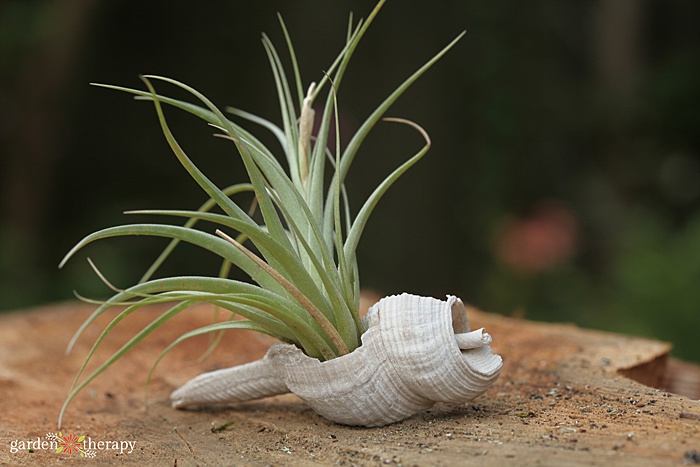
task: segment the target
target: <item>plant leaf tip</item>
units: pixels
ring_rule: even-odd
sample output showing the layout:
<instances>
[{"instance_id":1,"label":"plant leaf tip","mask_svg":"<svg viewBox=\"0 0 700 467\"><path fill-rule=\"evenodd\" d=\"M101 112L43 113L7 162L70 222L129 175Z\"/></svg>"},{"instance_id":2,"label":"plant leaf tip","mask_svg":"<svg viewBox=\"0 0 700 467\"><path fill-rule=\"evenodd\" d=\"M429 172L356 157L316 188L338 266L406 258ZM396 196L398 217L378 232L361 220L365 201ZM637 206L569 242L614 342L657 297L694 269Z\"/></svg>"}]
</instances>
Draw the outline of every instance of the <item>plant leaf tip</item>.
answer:
<instances>
[{"instance_id":1,"label":"plant leaf tip","mask_svg":"<svg viewBox=\"0 0 700 467\"><path fill-rule=\"evenodd\" d=\"M72 250L71 252L67 253L60 262L58 266L58 269L62 269L64 266L72 256L72 252L73 254Z\"/></svg>"}]
</instances>

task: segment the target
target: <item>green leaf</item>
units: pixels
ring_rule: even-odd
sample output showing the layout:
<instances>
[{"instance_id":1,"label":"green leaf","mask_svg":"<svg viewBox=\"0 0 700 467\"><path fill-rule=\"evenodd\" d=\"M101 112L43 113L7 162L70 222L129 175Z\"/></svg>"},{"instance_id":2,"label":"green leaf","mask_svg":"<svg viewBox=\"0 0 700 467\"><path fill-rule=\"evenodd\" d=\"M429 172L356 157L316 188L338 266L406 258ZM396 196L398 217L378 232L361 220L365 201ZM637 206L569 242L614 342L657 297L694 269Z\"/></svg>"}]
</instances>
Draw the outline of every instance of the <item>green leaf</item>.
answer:
<instances>
[{"instance_id":1,"label":"green leaf","mask_svg":"<svg viewBox=\"0 0 700 467\"><path fill-rule=\"evenodd\" d=\"M225 107L225 111L232 114L258 124L271 131L278 141L285 152L287 151L286 138L284 132L275 124L265 119L258 116L234 107L229 106ZM250 134L245 136L250 137ZM258 147L263 145L258 144ZM245 133L242 130L241 133Z\"/></svg>"},{"instance_id":2,"label":"green leaf","mask_svg":"<svg viewBox=\"0 0 700 467\"><path fill-rule=\"evenodd\" d=\"M463 37L466 32L462 32L444 48L408 78L382 102L361 126L348 144L342 156L340 167L340 173L341 181L345 179L350 166L359 148L371 129L382 117L391 106L408 88L412 84L441 58Z\"/></svg>"},{"instance_id":3,"label":"green leaf","mask_svg":"<svg viewBox=\"0 0 700 467\"><path fill-rule=\"evenodd\" d=\"M147 388L154 372L161 360L176 346L185 340L208 333L221 332L229 330L249 330L259 332L265 334L269 334L266 329L260 326L255 322L247 320L228 321L230 322L217 323L196 329L182 335L167 346L160 354L154 362L148 374L146 381L146 388ZM271 337L277 337L273 335Z\"/></svg>"},{"instance_id":4,"label":"green leaf","mask_svg":"<svg viewBox=\"0 0 700 467\"><path fill-rule=\"evenodd\" d=\"M323 198L326 144L333 110L333 95L330 91L325 105L322 119L310 164L311 168L309 180L309 204L311 211L317 219L321 219L323 215ZM381 0L375 7L368 18L358 29L357 34L353 35L343 52L339 65L333 76L333 85L337 93L340 87L342 79L356 47L383 5L385 0ZM340 182L344 181L343 175Z\"/></svg>"},{"instance_id":5,"label":"green leaf","mask_svg":"<svg viewBox=\"0 0 700 467\"><path fill-rule=\"evenodd\" d=\"M296 156L296 149L298 142L298 135L294 107L286 78L284 74L284 70L275 49L267 35L263 34L262 40L273 74L277 90L280 107L287 146L287 155L291 178L295 185L300 189L302 188L301 176L299 170L298 160Z\"/></svg>"},{"instance_id":6,"label":"green leaf","mask_svg":"<svg viewBox=\"0 0 700 467\"><path fill-rule=\"evenodd\" d=\"M331 340L341 355L347 354L348 350L333 324L328 319L302 292L283 276L235 240L218 230L217 233L253 260L263 270L269 274L309 312Z\"/></svg>"},{"instance_id":7,"label":"green leaf","mask_svg":"<svg viewBox=\"0 0 700 467\"><path fill-rule=\"evenodd\" d=\"M366 201L358 214L346 239L344 248L346 256L354 256L360 238L368 219L377 203L392 184L407 170L423 157L423 156L429 149L431 144L430 139L425 131L420 127L414 123L401 119L385 119L391 121L407 124L418 130L424 138L426 142L425 146L417 153L393 172L376 188L372 194Z\"/></svg>"},{"instance_id":8,"label":"green leaf","mask_svg":"<svg viewBox=\"0 0 700 467\"><path fill-rule=\"evenodd\" d=\"M168 127L160 102L148 78L158 78L153 76L143 76L142 79L151 92L151 96L153 100L162 130L171 148L183 166L193 178L207 193L229 216L243 220L253 224L253 220L200 171L189 158L180 146ZM176 83L187 90L192 89L181 84L165 78L160 78L166 81Z\"/></svg>"},{"instance_id":9,"label":"green leaf","mask_svg":"<svg viewBox=\"0 0 700 467\"><path fill-rule=\"evenodd\" d=\"M181 241L178 239L173 239L149 268L139 281L140 282L144 282L150 279L157 270L177 246ZM246 183L241 183L226 188L222 190L225 195L229 197L241 192L249 191L253 191L253 187L252 184ZM200 212L208 212L216 206L216 202L211 198L200 206L198 210ZM191 218L184 225L185 228L192 228L195 226L199 219Z\"/></svg>"},{"instance_id":10,"label":"green leaf","mask_svg":"<svg viewBox=\"0 0 700 467\"><path fill-rule=\"evenodd\" d=\"M300 108L304 98L303 90L303 86L295 52L292 41L282 16L278 12L278 19L282 29L288 49L289 56L291 60L295 79L298 97L298 101Z\"/></svg>"},{"instance_id":11,"label":"green leaf","mask_svg":"<svg viewBox=\"0 0 700 467\"><path fill-rule=\"evenodd\" d=\"M68 405L77 394L95 378L108 368L148 335L178 313L192 304L186 302L178 305L172 308L145 327L103 363L80 384L72 388L63 405L59 414L58 425L60 426L62 422L63 416Z\"/></svg>"},{"instance_id":12,"label":"green leaf","mask_svg":"<svg viewBox=\"0 0 700 467\"><path fill-rule=\"evenodd\" d=\"M71 249L61 262L59 268L63 266L76 252L88 244L99 239L130 235L143 235L156 236L180 240L193 244L210 251L235 264L259 284L267 289L284 293L277 283L259 269L255 263L227 242L216 236L196 230L183 227L157 224L135 224L108 228L93 233L87 236Z\"/></svg>"},{"instance_id":13,"label":"green leaf","mask_svg":"<svg viewBox=\"0 0 700 467\"><path fill-rule=\"evenodd\" d=\"M279 243L260 228L222 215L202 212L170 210L145 210L141 211L133 211L131 213L169 215L195 218L208 221L232 228L246 234L255 244L263 247L268 253L267 257L272 258L281 266L275 270L280 273L307 297L321 310L326 317L333 317L331 307L308 272L293 251Z\"/></svg>"},{"instance_id":14,"label":"green leaf","mask_svg":"<svg viewBox=\"0 0 700 467\"><path fill-rule=\"evenodd\" d=\"M209 301L236 312L247 318L255 321L286 339L293 335L300 347L307 349L306 342L312 343L313 347L308 347L309 353L317 357L332 358L333 354L329 347L330 341L324 341L319 324L304 319L305 311L299 304L287 298L249 283L220 278L183 276L155 280L136 285L117 294L98 308L83 324L71 340L68 347L68 353L83 331L99 316L113 306L131 305L114 319L114 325L134 311L149 304L173 302L182 300ZM231 308L230 302L251 306L267 314L262 314ZM146 299L130 304L126 301L137 296ZM106 335L106 331L95 344L95 348ZM86 363L91 357L92 351L86 359Z\"/></svg>"}]
</instances>

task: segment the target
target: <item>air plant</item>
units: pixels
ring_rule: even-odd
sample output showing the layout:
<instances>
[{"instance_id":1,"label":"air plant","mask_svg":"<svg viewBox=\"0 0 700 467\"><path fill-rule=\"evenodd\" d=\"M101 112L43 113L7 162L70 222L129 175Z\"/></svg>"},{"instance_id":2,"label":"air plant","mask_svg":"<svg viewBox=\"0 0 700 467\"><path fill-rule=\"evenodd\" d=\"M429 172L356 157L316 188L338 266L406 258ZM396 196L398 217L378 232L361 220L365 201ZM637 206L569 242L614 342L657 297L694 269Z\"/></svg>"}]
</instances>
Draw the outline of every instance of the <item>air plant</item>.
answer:
<instances>
[{"instance_id":1,"label":"air plant","mask_svg":"<svg viewBox=\"0 0 700 467\"><path fill-rule=\"evenodd\" d=\"M150 75L142 76L145 91L109 85L98 86L134 94L137 99L153 102L165 138L182 165L210 198L197 210L159 210L135 211L131 213L186 218L184 225L156 224L131 224L104 229L84 237L63 259L61 267L79 250L95 240L126 235L146 235L172 239L167 247L137 284L125 290L118 290L83 323L69 344L69 350L84 330L100 315L114 306L126 306L103 330L83 363L61 411L59 425L69 402L90 382L162 324L189 307L204 301L231 313L231 319L195 329L176 339L161 356L182 340L199 335L237 329L255 330L273 337L320 363L351 354L361 345L366 328L359 316L360 283L356 253L362 233L375 206L390 186L429 151L430 140L423 128L407 120L383 116L405 90L454 46L463 33L407 78L373 111L341 151L338 123L338 93L354 50L382 6L381 0L367 18L354 26L351 16L345 46L326 72L305 91L289 32L280 18L294 77L291 83L275 47L265 34L262 40L273 72L281 111L282 127L240 109L226 108L230 115L258 124L275 134L281 146L288 170L260 140L240 126L197 90L173 79ZM353 218L345 187L346 176L368 133L380 120L407 125L424 137L425 145L390 174L375 189ZM216 129L218 137L232 141L243 162L250 182L219 188L201 172L182 148L168 126L163 107L172 106L193 114ZM144 306L167 302L174 305L144 328L81 382L80 378L97 347L116 324ZM188 242L221 256L224 265L219 277L184 276L153 279L157 269L180 242ZM184 90L196 100L195 104L157 94L155 84L168 84ZM243 192L252 192L262 217L262 224L232 198ZM231 265L241 269L252 279L251 283L227 278ZM312 136L315 116L314 104L323 101L319 130ZM216 226L215 232L200 227L200 220ZM334 130L335 148L327 145ZM212 212L216 206L224 213Z\"/></svg>"}]
</instances>

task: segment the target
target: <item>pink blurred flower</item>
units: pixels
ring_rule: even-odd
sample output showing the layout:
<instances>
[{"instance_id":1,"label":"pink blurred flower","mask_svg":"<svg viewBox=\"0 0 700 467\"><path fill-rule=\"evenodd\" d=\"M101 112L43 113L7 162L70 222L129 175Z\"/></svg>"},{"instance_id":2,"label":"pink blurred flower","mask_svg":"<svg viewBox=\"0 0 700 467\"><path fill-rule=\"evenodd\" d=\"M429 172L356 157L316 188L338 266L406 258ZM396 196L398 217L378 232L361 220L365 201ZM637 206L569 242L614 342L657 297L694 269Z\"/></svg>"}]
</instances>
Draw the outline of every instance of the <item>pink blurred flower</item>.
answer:
<instances>
[{"instance_id":1,"label":"pink blurred flower","mask_svg":"<svg viewBox=\"0 0 700 467\"><path fill-rule=\"evenodd\" d=\"M496 255L500 261L516 271L524 273L532 273L550 270L572 258L576 252L578 245L578 221L574 213L562 203L555 201L548 200L539 202L530 216L518 219L510 216L502 220L495 236Z\"/></svg>"}]
</instances>

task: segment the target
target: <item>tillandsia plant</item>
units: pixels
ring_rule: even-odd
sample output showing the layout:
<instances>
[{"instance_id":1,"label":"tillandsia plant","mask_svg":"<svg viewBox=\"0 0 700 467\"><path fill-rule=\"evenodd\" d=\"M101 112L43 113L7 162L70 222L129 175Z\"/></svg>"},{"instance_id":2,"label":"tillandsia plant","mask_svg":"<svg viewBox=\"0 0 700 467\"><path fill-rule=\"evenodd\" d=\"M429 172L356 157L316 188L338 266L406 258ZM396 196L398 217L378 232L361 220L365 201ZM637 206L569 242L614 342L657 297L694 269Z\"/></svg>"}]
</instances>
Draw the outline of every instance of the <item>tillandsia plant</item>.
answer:
<instances>
[{"instance_id":1,"label":"tillandsia plant","mask_svg":"<svg viewBox=\"0 0 700 467\"><path fill-rule=\"evenodd\" d=\"M380 328L392 334L391 309L398 309L397 322L422 335L429 332L436 348L444 347L447 337L452 359L457 359L457 370L445 370L443 362L428 366L422 353L423 375L409 376L414 380L435 379L434 371L455 373L471 399L484 392L498 375L502 360L489 352L490 336L481 330L470 333L465 308L454 296L445 301L408 295L385 298L372 308L363 323L359 315L360 286L356 251L368 218L387 189L428 151L431 141L423 129L408 120L383 117L388 109L407 88L447 52L461 38L461 34L396 88L368 117L341 152L338 124L337 95L354 50L383 4L381 0L365 21L349 24L345 45L328 70L305 91L289 32L280 18L294 78L291 83L276 49L265 34L262 41L273 72L281 111L282 127L238 109L226 108L230 115L262 125L276 136L284 152L287 170L268 148L195 89L172 79L153 75L141 76L145 90L103 85L153 103L163 132L175 156L210 198L197 210L151 210L132 213L186 218L184 225L133 224L103 229L84 238L63 259L61 267L79 250L95 240L126 235L145 235L170 238L170 243L137 284L125 290L118 290L83 323L69 344L69 350L87 326L112 306L126 306L102 331L82 365L59 416L59 426L67 405L86 385L165 322L196 303L210 303L231 313L231 319L193 330L173 341L156 361L185 338L226 330L247 329L270 335L279 340L263 360L229 370L201 375L172 394L174 407L241 401L292 390L321 414L342 423L372 425L391 423L429 406L445 397L415 394L408 397L400 374L386 383L387 376L377 378L381 387L372 391L382 397L408 399L410 408L381 409L382 403L370 400L371 409L343 409L336 400L353 400L344 395L357 386L372 388L363 377L377 372L370 359L383 366L384 357L365 355L377 350L372 335ZM406 124L420 133L426 142L420 150L385 178L352 218L345 187L346 176L368 133L381 120ZM164 111L166 105L187 111L217 129L217 135L232 142L244 164L250 182L219 188L199 170L182 148L168 126ZM144 306L171 302L173 306L144 328L81 382L81 377L96 348L117 323ZM157 270L179 242L188 242L221 256L224 264L218 277L187 276L153 279ZM199 103L195 104L157 94L155 83L170 84L189 93ZM232 198L243 192L252 192L262 217L262 224ZM399 340L391 345L386 334L382 341L394 351L415 354L416 349L405 345L411 337L403 331ZM232 264L252 278L252 284L227 278ZM300 388L299 381L308 380L333 393L319 396L314 388ZM312 135L315 117L314 103L324 100L318 130ZM458 402L464 399L464 391L442 389L437 392L461 394L445 400ZM439 315L435 329L420 323L433 315ZM200 220L218 226L214 232L198 228ZM308 374L309 364L322 374ZM335 148L327 143L335 131ZM423 350L445 360L423 344ZM348 381L337 378L344 371ZM212 212L217 205L223 213ZM98 275L109 284L94 266Z\"/></svg>"}]
</instances>

